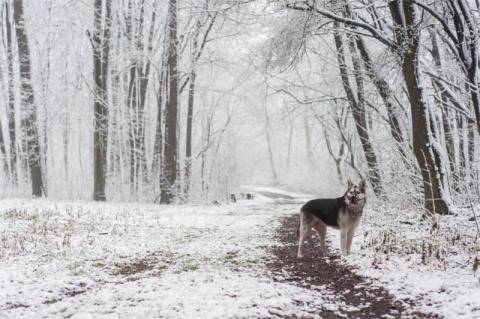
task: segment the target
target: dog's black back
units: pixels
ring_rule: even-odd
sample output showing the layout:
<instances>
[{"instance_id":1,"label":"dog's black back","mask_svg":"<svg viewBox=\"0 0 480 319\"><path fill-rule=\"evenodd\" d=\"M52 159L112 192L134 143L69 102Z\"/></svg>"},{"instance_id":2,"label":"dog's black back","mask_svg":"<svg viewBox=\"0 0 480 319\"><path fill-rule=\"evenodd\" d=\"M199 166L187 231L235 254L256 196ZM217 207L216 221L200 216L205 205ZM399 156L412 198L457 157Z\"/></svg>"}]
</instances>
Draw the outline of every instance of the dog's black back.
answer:
<instances>
[{"instance_id":1,"label":"dog's black back","mask_svg":"<svg viewBox=\"0 0 480 319\"><path fill-rule=\"evenodd\" d=\"M338 227L338 219L339 213L345 211L346 204L343 196L338 198L332 199L317 199L311 200L304 205L301 209L301 211L315 216L321 220L326 224L333 227Z\"/></svg>"}]
</instances>

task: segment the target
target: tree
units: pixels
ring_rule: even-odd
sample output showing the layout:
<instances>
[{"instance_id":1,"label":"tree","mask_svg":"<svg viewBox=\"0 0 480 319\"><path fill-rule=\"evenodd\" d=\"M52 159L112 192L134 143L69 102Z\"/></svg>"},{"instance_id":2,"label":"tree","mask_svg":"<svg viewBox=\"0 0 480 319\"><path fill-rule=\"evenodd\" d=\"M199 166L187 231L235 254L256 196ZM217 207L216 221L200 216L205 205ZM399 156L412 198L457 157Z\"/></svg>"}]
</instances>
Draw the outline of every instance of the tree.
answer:
<instances>
[{"instance_id":1,"label":"tree","mask_svg":"<svg viewBox=\"0 0 480 319\"><path fill-rule=\"evenodd\" d=\"M444 214L448 212L448 205L445 192L448 188L442 184L445 181L443 160L437 144L431 131L432 120L429 108L424 98L423 87L421 82L419 50L420 46L420 29L417 22L416 11L416 7L413 2L407 1L390 1L389 6L394 23L395 38L398 46L397 54L399 54L402 70L410 100L412 119L413 150L421 171L424 194L424 204L427 211L433 213Z\"/></svg>"},{"instance_id":2,"label":"tree","mask_svg":"<svg viewBox=\"0 0 480 319\"><path fill-rule=\"evenodd\" d=\"M442 16L429 6L420 2L413 0L412 2L432 15L442 26L448 38L451 43L448 43L462 67L466 80L470 94L476 121L478 134L480 132L480 92L478 83L479 51L479 30L471 9L466 0L446 0L446 7ZM448 19L451 19L455 30L451 29Z\"/></svg>"},{"instance_id":3,"label":"tree","mask_svg":"<svg viewBox=\"0 0 480 319\"><path fill-rule=\"evenodd\" d=\"M93 145L94 185L93 200L98 201L106 201L106 191L105 193L106 184L107 146L108 126L108 106L107 85L110 47L111 8L111 0L95 0L94 7L94 29L92 34L88 33L91 43L93 51L94 100L94 126Z\"/></svg>"},{"instance_id":4,"label":"tree","mask_svg":"<svg viewBox=\"0 0 480 319\"><path fill-rule=\"evenodd\" d=\"M30 172L32 187L32 192L33 196L40 197L44 194L44 187L40 157L40 148L37 118L37 106L35 102L34 92L31 82L31 67L30 52L28 40L25 30L25 26L23 8L23 0L14 1L14 17L18 48L20 69L21 89L21 101L23 113L22 126L24 133L25 152Z\"/></svg>"},{"instance_id":5,"label":"tree","mask_svg":"<svg viewBox=\"0 0 480 319\"><path fill-rule=\"evenodd\" d=\"M419 54L420 45L420 26L417 20L415 3L411 1L397 0L390 0L388 6L393 23L394 39L390 38L383 28L378 28L376 24L371 24L354 16L346 17L335 13L317 5L313 2L302 1L291 3L287 2L286 7L297 10L314 13L340 23L366 31L397 56L405 82L409 98L412 120L413 151L421 173L424 197L424 207L429 213L447 214L449 204L445 192L448 188L444 174L444 165L438 144L435 140L431 130L433 123L420 81L421 74Z\"/></svg>"},{"instance_id":6,"label":"tree","mask_svg":"<svg viewBox=\"0 0 480 319\"><path fill-rule=\"evenodd\" d=\"M4 38L6 41L1 41L6 45L7 61L7 66L8 70L6 74L8 83L7 87L8 105L7 115L8 123L8 128L10 145L9 154L10 178L13 185L17 185L17 147L16 132L15 109L15 104L13 72L13 44L12 40L13 36L12 27L10 20L9 5L6 1L4 5L5 23L6 27L4 31Z\"/></svg>"},{"instance_id":7,"label":"tree","mask_svg":"<svg viewBox=\"0 0 480 319\"><path fill-rule=\"evenodd\" d=\"M209 34L211 31L217 16L218 12L211 14L207 11L205 21L198 20L197 22L196 29L193 36L192 43L191 72L188 78L189 85L188 92L188 105L186 131L185 163L185 195L188 200L189 191L191 179L192 163L192 146L193 124L193 119L196 83L198 68L198 63L207 42ZM207 25L205 30L199 47L199 42L201 31L203 25ZM208 0L206 4L208 10Z\"/></svg>"},{"instance_id":8,"label":"tree","mask_svg":"<svg viewBox=\"0 0 480 319\"><path fill-rule=\"evenodd\" d=\"M376 69L373 62L364 40L362 36L350 35L355 38L355 42L359 52L368 76L370 77L383 101L387 112L391 135L397 143L397 147L403 159L406 160L410 149L408 139L405 138L400 125L401 121L395 110L399 108L395 101L393 91L388 83L379 73Z\"/></svg>"},{"instance_id":9,"label":"tree","mask_svg":"<svg viewBox=\"0 0 480 319\"><path fill-rule=\"evenodd\" d=\"M147 170L145 136L146 131L145 118L145 105L151 65L151 55L153 48L154 30L156 18L156 6L153 7L146 48L145 47L144 40L145 0L141 0L139 4L138 12L135 12L132 2L128 2L127 11L125 15L126 25L126 35L128 44L132 47L132 54L130 58L130 70L129 75L127 104L130 111L130 126L129 133L130 155L130 181L133 189L137 189L140 182L146 179Z\"/></svg>"},{"instance_id":10,"label":"tree","mask_svg":"<svg viewBox=\"0 0 480 319\"><path fill-rule=\"evenodd\" d=\"M449 100L447 91L443 89L443 85L437 81L430 72L430 76L432 80L432 85L435 89L437 102L441 109L442 123L444 134L445 146L451 171L455 184L458 178L457 174L455 150L455 142L448 114L453 112L448 108ZM435 26L430 26L429 31L432 45L431 53L436 70L441 74L443 73L443 64L441 56L440 47L437 37L437 34Z\"/></svg>"},{"instance_id":11,"label":"tree","mask_svg":"<svg viewBox=\"0 0 480 319\"><path fill-rule=\"evenodd\" d=\"M369 175L373 190L377 196L382 195L383 192L378 162L371 142L365 116L365 98L363 80L363 73L360 67L360 62L356 53L355 44L351 41L349 46L351 51L357 91L357 97L355 97L354 91L350 83L348 73L345 55L346 57L344 42L339 32L335 31L334 35L337 52L337 57L339 62L339 66L342 82L351 108L357 131L367 163L369 170ZM335 22L336 28L338 30L338 22Z\"/></svg>"},{"instance_id":12,"label":"tree","mask_svg":"<svg viewBox=\"0 0 480 319\"><path fill-rule=\"evenodd\" d=\"M177 136L178 98L178 50L177 27L177 0L169 0L169 14L168 23L169 27L168 50L168 84L169 88L167 106L166 140L165 149L164 178L160 179L161 189L161 203L165 204L169 204L173 202L175 194L176 181L178 176L178 157L177 150L178 141Z\"/></svg>"}]
</instances>

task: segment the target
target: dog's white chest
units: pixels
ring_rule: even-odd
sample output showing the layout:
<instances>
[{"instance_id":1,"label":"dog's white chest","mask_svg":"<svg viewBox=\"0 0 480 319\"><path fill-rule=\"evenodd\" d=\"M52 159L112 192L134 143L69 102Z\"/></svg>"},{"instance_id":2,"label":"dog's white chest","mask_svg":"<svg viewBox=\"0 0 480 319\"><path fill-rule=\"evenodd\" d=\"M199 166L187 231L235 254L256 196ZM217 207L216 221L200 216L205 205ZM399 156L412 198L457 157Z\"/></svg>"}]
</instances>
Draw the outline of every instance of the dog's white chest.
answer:
<instances>
[{"instance_id":1,"label":"dog's white chest","mask_svg":"<svg viewBox=\"0 0 480 319\"><path fill-rule=\"evenodd\" d=\"M339 214L338 220L339 228L342 229L355 229L359 224L362 216L359 214L352 213L348 211L344 211Z\"/></svg>"}]
</instances>

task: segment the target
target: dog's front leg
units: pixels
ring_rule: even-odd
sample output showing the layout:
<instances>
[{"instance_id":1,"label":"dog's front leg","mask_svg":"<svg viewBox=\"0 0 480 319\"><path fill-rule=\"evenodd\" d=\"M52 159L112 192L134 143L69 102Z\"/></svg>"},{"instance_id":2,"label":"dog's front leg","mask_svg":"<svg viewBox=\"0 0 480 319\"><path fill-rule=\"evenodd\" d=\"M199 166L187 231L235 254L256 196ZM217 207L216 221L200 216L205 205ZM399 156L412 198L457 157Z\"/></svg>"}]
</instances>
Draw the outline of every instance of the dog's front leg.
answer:
<instances>
[{"instance_id":1,"label":"dog's front leg","mask_svg":"<svg viewBox=\"0 0 480 319\"><path fill-rule=\"evenodd\" d=\"M348 231L343 229L341 229L340 234L340 240L341 250L341 254L345 256L346 254L347 256L347 243Z\"/></svg>"},{"instance_id":2,"label":"dog's front leg","mask_svg":"<svg viewBox=\"0 0 480 319\"><path fill-rule=\"evenodd\" d=\"M352 240L354 236L355 228L354 228L349 231L348 232L347 238L346 249L347 254L348 256L351 252L351 248Z\"/></svg>"}]
</instances>

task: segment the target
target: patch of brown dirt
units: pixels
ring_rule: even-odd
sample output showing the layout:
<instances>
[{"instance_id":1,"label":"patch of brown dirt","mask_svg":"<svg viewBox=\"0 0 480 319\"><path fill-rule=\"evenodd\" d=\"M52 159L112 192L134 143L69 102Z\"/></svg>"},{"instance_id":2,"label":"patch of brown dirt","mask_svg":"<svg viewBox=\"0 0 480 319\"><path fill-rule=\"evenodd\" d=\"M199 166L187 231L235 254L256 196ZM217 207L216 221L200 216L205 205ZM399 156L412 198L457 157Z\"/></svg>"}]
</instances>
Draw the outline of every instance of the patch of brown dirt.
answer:
<instances>
[{"instance_id":1,"label":"patch of brown dirt","mask_svg":"<svg viewBox=\"0 0 480 319\"><path fill-rule=\"evenodd\" d=\"M13 303L7 302L6 305L6 310L20 308L29 308L30 306L25 304L19 303Z\"/></svg>"},{"instance_id":2,"label":"patch of brown dirt","mask_svg":"<svg viewBox=\"0 0 480 319\"><path fill-rule=\"evenodd\" d=\"M157 255L158 253L153 253L148 255L143 258L133 262L127 263L116 263L115 265L116 269L113 273L113 275L119 275L130 276L147 272L151 272L151 276L159 276L163 270L167 267L160 263ZM171 263L170 261L165 263Z\"/></svg>"},{"instance_id":3,"label":"patch of brown dirt","mask_svg":"<svg viewBox=\"0 0 480 319\"><path fill-rule=\"evenodd\" d=\"M406 312L412 308L410 304L397 300L382 287L372 285L369 280L354 273L353 268L339 263L340 257L334 256L324 258L320 250L318 238L309 238L304 247L305 256L302 260L297 258L297 238L298 216L294 215L285 219L283 224L278 233L278 237L284 245L274 248L273 252L276 258L267 265L274 275L274 280L294 283L309 289L315 290L325 286L339 296L342 305L336 310L320 309L317 315L324 318L419 318L438 318L434 316L416 312ZM290 318L301 318L294 316Z\"/></svg>"},{"instance_id":4,"label":"patch of brown dirt","mask_svg":"<svg viewBox=\"0 0 480 319\"><path fill-rule=\"evenodd\" d=\"M154 267L149 261L145 260L139 260L139 261L131 263L132 264L118 264L114 265L119 269L113 274L118 275L131 275L146 272L152 270Z\"/></svg>"}]
</instances>

